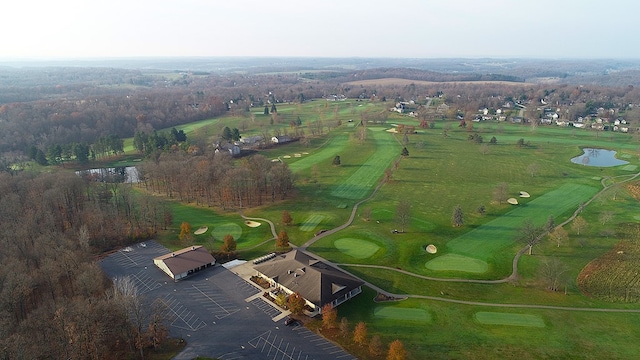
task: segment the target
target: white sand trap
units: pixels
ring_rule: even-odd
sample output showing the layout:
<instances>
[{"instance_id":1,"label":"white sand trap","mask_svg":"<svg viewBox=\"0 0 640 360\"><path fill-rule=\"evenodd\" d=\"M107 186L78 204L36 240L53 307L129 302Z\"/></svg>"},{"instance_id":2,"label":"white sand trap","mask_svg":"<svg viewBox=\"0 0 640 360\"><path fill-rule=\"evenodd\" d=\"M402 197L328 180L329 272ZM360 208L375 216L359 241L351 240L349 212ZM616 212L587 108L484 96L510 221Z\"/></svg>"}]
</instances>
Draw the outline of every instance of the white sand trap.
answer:
<instances>
[{"instance_id":1,"label":"white sand trap","mask_svg":"<svg viewBox=\"0 0 640 360\"><path fill-rule=\"evenodd\" d=\"M277 162L281 160L278 159L272 159L271 162Z\"/></svg>"},{"instance_id":2,"label":"white sand trap","mask_svg":"<svg viewBox=\"0 0 640 360\"><path fill-rule=\"evenodd\" d=\"M207 226L203 226L201 227L195 231L194 232L195 235L199 235L203 234L208 231L208 227Z\"/></svg>"},{"instance_id":3,"label":"white sand trap","mask_svg":"<svg viewBox=\"0 0 640 360\"><path fill-rule=\"evenodd\" d=\"M530 194L529 193L524 191L520 191L519 196L523 198L529 198L530 196Z\"/></svg>"},{"instance_id":4,"label":"white sand trap","mask_svg":"<svg viewBox=\"0 0 640 360\"><path fill-rule=\"evenodd\" d=\"M431 254L433 254L437 253L437 249L435 245L431 244L426 247L426 251Z\"/></svg>"},{"instance_id":5,"label":"white sand trap","mask_svg":"<svg viewBox=\"0 0 640 360\"><path fill-rule=\"evenodd\" d=\"M298 153L294 154L294 157L299 158L303 155L301 154Z\"/></svg>"},{"instance_id":6,"label":"white sand trap","mask_svg":"<svg viewBox=\"0 0 640 360\"><path fill-rule=\"evenodd\" d=\"M248 220L244 222L245 224L246 225L253 228L258 227L262 224L259 222Z\"/></svg>"},{"instance_id":7,"label":"white sand trap","mask_svg":"<svg viewBox=\"0 0 640 360\"><path fill-rule=\"evenodd\" d=\"M308 155L310 153L306 152L301 153L304 155Z\"/></svg>"},{"instance_id":8,"label":"white sand trap","mask_svg":"<svg viewBox=\"0 0 640 360\"><path fill-rule=\"evenodd\" d=\"M292 158L291 157L290 155L284 155L283 158L288 159Z\"/></svg>"},{"instance_id":9,"label":"white sand trap","mask_svg":"<svg viewBox=\"0 0 640 360\"><path fill-rule=\"evenodd\" d=\"M397 129L395 128L390 128L392 129L388 129L385 131L392 133L397 133Z\"/></svg>"},{"instance_id":10,"label":"white sand trap","mask_svg":"<svg viewBox=\"0 0 640 360\"><path fill-rule=\"evenodd\" d=\"M516 205L518 204L518 200L515 198L509 198L507 201L509 204Z\"/></svg>"}]
</instances>

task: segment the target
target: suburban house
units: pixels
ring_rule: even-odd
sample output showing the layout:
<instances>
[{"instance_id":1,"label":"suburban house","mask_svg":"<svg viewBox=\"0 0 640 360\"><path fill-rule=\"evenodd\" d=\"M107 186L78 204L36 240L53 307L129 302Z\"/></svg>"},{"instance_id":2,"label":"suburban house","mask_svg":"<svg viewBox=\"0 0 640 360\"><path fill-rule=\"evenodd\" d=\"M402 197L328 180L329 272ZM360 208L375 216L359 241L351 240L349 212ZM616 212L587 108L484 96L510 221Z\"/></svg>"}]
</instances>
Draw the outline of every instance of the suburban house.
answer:
<instances>
[{"instance_id":1,"label":"suburban house","mask_svg":"<svg viewBox=\"0 0 640 360\"><path fill-rule=\"evenodd\" d=\"M306 312L310 317L320 313L323 305L330 304L335 307L362 292L362 281L331 266L299 250L293 250L285 254L270 259L254 266L258 276L265 278L276 290L282 290L288 295L298 292L305 300L307 305L311 310Z\"/></svg>"},{"instance_id":2,"label":"suburban house","mask_svg":"<svg viewBox=\"0 0 640 360\"><path fill-rule=\"evenodd\" d=\"M271 140L273 143L277 144L286 143L292 141L291 137L287 136L288 135L285 135L281 136L273 136Z\"/></svg>"},{"instance_id":3,"label":"suburban house","mask_svg":"<svg viewBox=\"0 0 640 360\"><path fill-rule=\"evenodd\" d=\"M231 156L236 156L240 155L241 150L239 146L234 144L227 143L225 144L217 144L214 151L215 153L224 152L228 152Z\"/></svg>"},{"instance_id":4,"label":"suburban house","mask_svg":"<svg viewBox=\"0 0 640 360\"><path fill-rule=\"evenodd\" d=\"M185 248L153 259L155 265L158 267L168 275L175 281L177 281L193 274L199 271L215 265L215 259L203 246L193 246L191 247Z\"/></svg>"}]
</instances>

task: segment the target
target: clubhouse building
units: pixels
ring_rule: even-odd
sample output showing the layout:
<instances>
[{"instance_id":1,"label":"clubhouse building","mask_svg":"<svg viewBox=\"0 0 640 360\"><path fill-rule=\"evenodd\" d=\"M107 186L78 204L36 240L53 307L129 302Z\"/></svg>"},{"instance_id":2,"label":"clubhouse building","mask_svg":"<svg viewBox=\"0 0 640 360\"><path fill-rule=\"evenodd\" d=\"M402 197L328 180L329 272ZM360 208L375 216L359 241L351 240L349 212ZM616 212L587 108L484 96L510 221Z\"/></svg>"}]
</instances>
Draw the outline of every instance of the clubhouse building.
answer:
<instances>
[{"instance_id":1,"label":"clubhouse building","mask_svg":"<svg viewBox=\"0 0 640 360\"><path fill-rule=\"evenodd\" d=\"M312 316L321 313L322 305L329 304L335 307L362 292L362 281L331 266L299 250L293 250L288 253L276 256L253 267L257 275L265 279L278 291L283 291L288 295L298 292L305 300L307 306L306 314Z\"/></svg>"}]
</instances>

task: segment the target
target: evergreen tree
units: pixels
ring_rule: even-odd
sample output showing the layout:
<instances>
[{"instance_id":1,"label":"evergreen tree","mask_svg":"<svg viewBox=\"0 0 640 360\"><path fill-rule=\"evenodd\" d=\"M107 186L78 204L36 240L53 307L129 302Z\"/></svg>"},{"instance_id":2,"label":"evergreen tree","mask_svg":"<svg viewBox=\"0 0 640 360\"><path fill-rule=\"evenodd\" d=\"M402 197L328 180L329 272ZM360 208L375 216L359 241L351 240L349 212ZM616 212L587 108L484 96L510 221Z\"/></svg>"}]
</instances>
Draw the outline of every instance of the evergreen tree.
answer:
<instances>
[{"instance_id":1,"label":"evergreen tree","mask_svg":"<svg viewBox=\"0 0 640 360\"><path fill-rule=\"evenodd\" d=\"M463 212L460 206L459 205L455 207L455 208L452 215L452 225L455 227L459 227L463 225L464 223Z\"/></svg>"}]
</instances>

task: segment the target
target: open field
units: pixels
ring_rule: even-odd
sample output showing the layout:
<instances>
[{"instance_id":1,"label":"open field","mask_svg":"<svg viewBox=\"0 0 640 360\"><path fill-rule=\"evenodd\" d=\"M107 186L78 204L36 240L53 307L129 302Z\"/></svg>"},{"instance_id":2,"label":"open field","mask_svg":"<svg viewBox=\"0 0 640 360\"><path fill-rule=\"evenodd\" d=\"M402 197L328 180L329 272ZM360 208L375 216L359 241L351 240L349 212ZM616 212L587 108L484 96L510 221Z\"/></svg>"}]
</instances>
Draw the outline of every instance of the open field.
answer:
<instances>
[{"instance_id":1,"label":"open field","mask_svg":"<svg viewBox=\"0 0 640 360\"><path fill-rule=\"evenodd\" d=\"M389 305L385 306L379 306L375 307L374 312L374 317L381 319L386 319L408 321L418 322L427 324L432 322L432 317L428 310L416 308L407 308L396 306Z\"/></svg>"},{"instance_id":2,"label":"open field","mask_svg":"<svg viewBox=\"0 0 640 360\"><path fill-rule=\"evenodd\" d=\"M435 258L435 259L428 261L425 265L427 269L437 271L459 271L463 272L481 274L488 271L488 265L485 261L457 254L449 253Z\"/></svg>"},{"instance_id":3,"label":"open field","mask_svg":"<svg viewBox=\"0 0 640 360\"><path fill-rule=\"evenodd\" d=\"M545 327L544 321L540 316L528 314L509 313L497 312L478 312L475 314L475 318L480 324L495 325L520 326L531 327L537 327L541 328Z\"/></svg>"}]
</instances>

